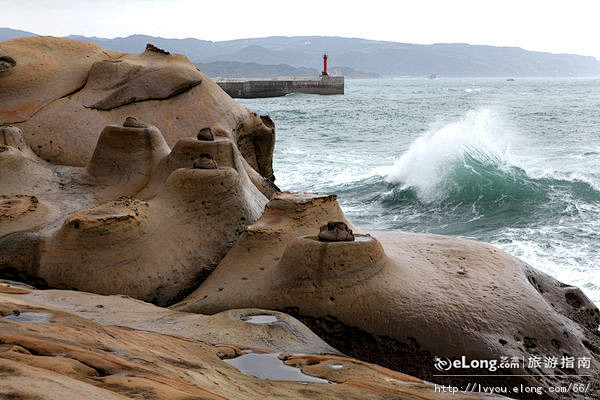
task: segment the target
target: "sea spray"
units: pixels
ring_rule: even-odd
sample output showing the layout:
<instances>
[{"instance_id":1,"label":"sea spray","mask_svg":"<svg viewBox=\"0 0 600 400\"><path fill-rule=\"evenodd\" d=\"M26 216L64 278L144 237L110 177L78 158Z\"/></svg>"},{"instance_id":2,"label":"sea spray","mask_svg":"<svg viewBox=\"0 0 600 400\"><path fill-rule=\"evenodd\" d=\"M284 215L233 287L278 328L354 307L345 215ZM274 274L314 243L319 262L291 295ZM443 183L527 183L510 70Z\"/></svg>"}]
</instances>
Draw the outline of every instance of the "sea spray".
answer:
<instances>
[{"instance_id":1,"label":"sea spray","mask_svg":"<svg viewBox=\"0 0 600 400\"><path fill-rule=\"evenodd\" d=\"M413 188L423 202L438 202L446 197L448 192L454 192L459 181L464 179L466 175L479 174L490 168L508 171L507 160L510 147L509 142L506 138L508 134L499 117L487 109L475 111L470 111L460 120L448 124L438 129L428 131L413 142L410 147L394 164L392 168L381 168L376 171L385 174L386 181L402 185L402 189Z\"/></svg>"}]
</instances>

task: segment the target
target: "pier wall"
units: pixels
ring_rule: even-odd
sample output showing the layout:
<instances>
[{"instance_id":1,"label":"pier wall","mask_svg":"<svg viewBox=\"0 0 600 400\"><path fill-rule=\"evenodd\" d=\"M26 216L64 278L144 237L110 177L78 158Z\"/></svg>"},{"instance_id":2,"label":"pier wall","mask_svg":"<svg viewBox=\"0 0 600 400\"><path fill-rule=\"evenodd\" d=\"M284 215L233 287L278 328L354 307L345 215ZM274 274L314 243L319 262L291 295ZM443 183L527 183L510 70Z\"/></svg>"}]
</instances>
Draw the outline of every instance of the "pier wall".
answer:
<instances>
[{"instance_id":1,"label":"pier wall","mask_svg":"<svg viewBox=\"0 0 600 400\"><path fill-rule=\"evenodd\" d=\"M336 76L323 76L312 78L286 78L264 79L222 79L215 81L224 91L234 98L254 98L277 97L292 93L302 93L328 95L337 94L344 94L344 77Z\"/></svg>"}]
</instances>

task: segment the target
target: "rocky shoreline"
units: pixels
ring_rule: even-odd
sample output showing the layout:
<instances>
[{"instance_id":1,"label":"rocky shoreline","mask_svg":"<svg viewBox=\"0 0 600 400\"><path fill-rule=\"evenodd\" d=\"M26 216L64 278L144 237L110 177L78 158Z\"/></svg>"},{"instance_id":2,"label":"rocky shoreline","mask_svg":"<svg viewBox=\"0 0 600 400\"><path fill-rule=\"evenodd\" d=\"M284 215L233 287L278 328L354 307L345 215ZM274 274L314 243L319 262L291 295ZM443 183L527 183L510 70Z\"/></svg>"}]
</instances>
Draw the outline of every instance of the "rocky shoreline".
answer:
<instances>
[{"instance_id":1,"label":"rocky shoreline","mask_svg":"<svg viewBox=\"0 0 600 400\"><path fill-rule=\"evenodd\" d=\"M579 289L562 283L488 244L442 236L360 231L346 219L334 195L283 193L275 186L272 162L276 126L268 116L259 116L235 102L182 55L175 55L150 45L139 55L111 52L90 43L47 37L33 37L0 42L0 280L0 398L153 398L157 399L224 398L386 398L421 399L494 398L465 392L459 396L436 391L436 384L464 386L473 379L437 369L434 360L562 357L584 358L590 365L534 366L468 371L488 375L476 379L480 384L553 387L583 384L587 393L506 394L510 398L588 399L600 396L600 311ZM262 371L243 374L242 357L253 354ZM277 379L284 373L300 375L299 382ZM273 368L274 380L260 379Z\"/></svg>"}]
</instances>

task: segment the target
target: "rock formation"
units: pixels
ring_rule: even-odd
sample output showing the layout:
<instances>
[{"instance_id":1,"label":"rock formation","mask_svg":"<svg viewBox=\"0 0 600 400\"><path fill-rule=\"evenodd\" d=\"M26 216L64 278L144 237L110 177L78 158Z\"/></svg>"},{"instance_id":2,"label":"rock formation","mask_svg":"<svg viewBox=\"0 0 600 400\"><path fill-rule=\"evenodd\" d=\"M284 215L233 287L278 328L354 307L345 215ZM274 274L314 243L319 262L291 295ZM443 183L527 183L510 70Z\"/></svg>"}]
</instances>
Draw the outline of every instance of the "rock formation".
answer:
<instances>
[{"instance_id":1,"label":"rock formation","mask_svg":"<svg viewBox=\"0 0 600 400\"><path fill-rule=\"evenodd\" d=\"M0 271L6 275L36 283L44 287L71 288L105 294L121 293L161 304L169 304L193 288L217 265L245 227L259 218L267 200L247 175L243 158L229 138L222 138L212 141L202 141L192 138L180 140L171 151L157 128L128 118L123 125L110 125L103 129L92 157L85 168L53 165L37 158L24 142L19 128L4 128L1 132L4 144L0 156L0 186L2 190L0 221L7 221L0 226ZM212 165L197 170L198 157Z\"/></svg>"},{"instance_id":2,"label":"rock formation","mask_svg":"<svg viewBox=\"0 0 600 400\"><path fill-rule=\"evenodd\" d=\"M87 42L47 37L30 37L0 42L0 126L9 124L22 128L27 142L39 157L55 164L85 166L90 160L99 135L105 126L124 121L126 117L133 116L158 128L163 134L168 145L173 147L179 139L196 136L200 129L209 127L217 137L228 138L236 144L244 158L248 175L266 196L270 196L276 189L273 184L272 155L275 140L274 125L268 117L260 117L238 104L202 73L185 56L170 54L149 46L144 53L136 55L113 52Z\"/></svg>"},{"instance_id":3,"label":"rock formation","mask_svg":"<svg viewBox=\"0 0 600 400\"><path fill-rule=\"evenodd\" d=\"M598 393L600 335L598 331L600 312L579 289L565 285L489 245L451 237L383 232L356 235L354 241L321 241L316 234L328 231L348 232L341 223L326 224L330 221L345 221L334 197L281 194L272 199L261 218L243 234L216 269L193 294L172 308L176 310L211 314L232 308L256 307L283 311L294 315L334 346L349 355L441 383L467 383L457 377L444 377L434 368L433 357L499 360L504 356L517 356L521 359L534 355L587 357L592 360L590 368L554 369L525 367L499 370L496 375L513 374L510 378L502 377L478 378L478 382L494 385L506 385L517 382L544 387L580 382L591 386L593 393ZM587 377L535 376L535 375L592 375Z\"/></svg>"},{"instance_id":4,"label":"rock formation","mask_svg":"<svg viewBox=\"0 0 600 400\"><path fill-rule=\"evenodd\" d=\"M282 313L260 310L232 310L212 316L175 312L122 296L103 296L71 291L35 291L0 283L0 398L25 399L115 399L134 398L159 399L300 399L385 399L402 397L408 399L456 399L452 394L435 393L434 386L419 379L341 355L296 320ZM275 372L281 369L295 370L300 382L285 379L276 381L261 379L245 373L227 362L249 356L261 357L270 361L267 366ZM277 321L267 323L253 322L247 318L272 317ZM461 399L478 399L477 395L464 395Z\"/></svg>"}]
</instances>

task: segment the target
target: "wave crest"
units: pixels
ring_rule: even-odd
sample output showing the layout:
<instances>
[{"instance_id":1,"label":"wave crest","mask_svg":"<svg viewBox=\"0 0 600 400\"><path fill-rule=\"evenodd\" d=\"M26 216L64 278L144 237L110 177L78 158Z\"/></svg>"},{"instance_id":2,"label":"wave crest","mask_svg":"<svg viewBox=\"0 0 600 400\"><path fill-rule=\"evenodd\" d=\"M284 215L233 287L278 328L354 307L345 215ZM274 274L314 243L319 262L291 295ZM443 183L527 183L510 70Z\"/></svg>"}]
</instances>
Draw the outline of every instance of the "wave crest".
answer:
<instances>
[{"instance_id":1,"label":"wave crest","mask_svg":"<svg viewBox=\"0 0 600 400\"><path fill-rule=\"evenodd\" d=\"M557 201L562 202L572 197L592 201L600 201L600 193L590 184L581 180L568 180L563 178L548 176L540 178L531 177L511 156L510 152L512 135L507 127L497 115L488 110L469 111L461 120L446 125L436 130L431 130L415 140L406 152L389 168L379 171L393 187L382 200L384 204L396 204L416 201L442 208L466 206L480 214L496 209L509 207L523 209L529 205Z\"/></svg>"}]
</instances>

